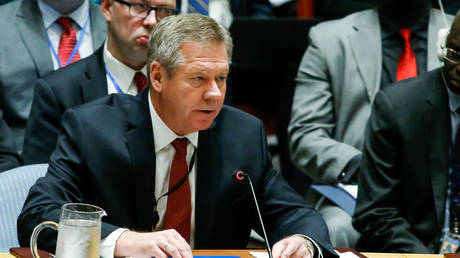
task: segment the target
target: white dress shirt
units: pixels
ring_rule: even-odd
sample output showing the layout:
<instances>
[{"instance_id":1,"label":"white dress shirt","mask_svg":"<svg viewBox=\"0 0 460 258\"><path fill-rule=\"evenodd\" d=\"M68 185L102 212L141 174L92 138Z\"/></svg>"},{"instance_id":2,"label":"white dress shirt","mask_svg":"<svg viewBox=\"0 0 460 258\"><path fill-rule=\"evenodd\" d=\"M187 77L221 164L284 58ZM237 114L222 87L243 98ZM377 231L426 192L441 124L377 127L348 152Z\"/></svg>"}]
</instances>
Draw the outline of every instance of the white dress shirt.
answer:
<instances>
[{"instance_id":1,"label":"white dress shirt","mask_svg":"<svg viewBox=\"0 0 460 258\"><path fill-rule=\"evenodd\" d=\"M46 4L41 0L38 0L38 5L40 10L42 14L42 18L44 23L45 29L51 42L53 47L57 55L58 53L60 39L62 32L62 27L55 22L62 15L51 7ZM77 39L78 40L80 36L82 29L89 18L89 0L84 0L82 4L75 10L66 16L73 19L72 26L76 33ZM91 22L89 21L84 32L85 33L83 37L80 45L78 51L81 59L90 55L94 52L92 41ZM57 61L53 54L51 47L50 48L50 55L52 56L53 64L55 70L59 68L58 62Z\"/></svg>"},{"instance_id":2,"label":"white dress shirt","mask_svg":"<svg viewBox=\"0 0 460 258\"><path fill-rule=\"evenodd\" d=\"M104 44L103 58L105 66L108 71L106 74L108 94L119 93L115 86L114 80L116 82L124 94L135 95L138 93L136 85L134 79L135 74L137 71L128 66L124 64L114 57L107 48L107 41ZM145 64L144 67L139 70L146 76L147 69ZM109 76L109 72L112 77Z\"/></svg>"},{"instance_id":3,"label":"white dress shirt","mask_svg":"<svg viewBox=\"0 0 460 258\"><path fill-rule=\"evenodd\" d=\"M169 187L169 178L172 162L175 154L175 150L171 143L177 138L184 137L190 141L188 142L186 159L189 167L194 151L197 151L198 137L198 131L184 136L178 136L167 126L159 116L153 106L150 97L148 99L154 139L156 164L155 171L151 171L150 173L155 173L155 200L158 200L157 207L151 207L157 210L160 219L151 231L158 231L163 230L167 201L167 195L159 200L157 199L167 192ZM194 164L188 177L189 179L191 198L191 231L190 244L193 249L194 246L195 220L195 204L196 182L196 172L197 162L196 158ZM121 228L114 231L101 241L100 255L103 257L113 257L116 242L120 236L126 229ZM149 173L149 171L144 172Z\"/></svg>"}]
</instances>

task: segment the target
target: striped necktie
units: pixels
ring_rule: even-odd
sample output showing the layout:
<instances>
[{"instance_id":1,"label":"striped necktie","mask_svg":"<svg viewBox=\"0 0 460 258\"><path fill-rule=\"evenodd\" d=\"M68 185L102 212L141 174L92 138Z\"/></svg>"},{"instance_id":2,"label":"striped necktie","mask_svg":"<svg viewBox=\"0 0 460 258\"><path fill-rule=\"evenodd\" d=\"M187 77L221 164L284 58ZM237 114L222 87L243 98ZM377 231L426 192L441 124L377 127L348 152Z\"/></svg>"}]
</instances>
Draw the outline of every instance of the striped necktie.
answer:
<instances>
[{"instance_id":1,"label":"striped necktie","mask_svg":"<svg viewBox=\"0 0 460 258\"><path fill-rule=\"evenodd\" d=\"M71 19L68 17L59 17L56 21L62 28L62 33L59 44L58 54L62 67L66 66L67 64L72 63L79 60L80 56L78 50L71 61L71 62L68 61L75 47L77 40L75 31L72 27L71 23Z\"/></svg>"},{"instance_id":2,"label":"striped necktie","mask_svg":"<svg viewBox=\"0 0 460 258\"><path fill-rule=\"evenodd\" d=\"M198 13L204 15L209 15L209 0L188 0L188 4L187 11L189 13Z\"/></svg>"}]
</instances>

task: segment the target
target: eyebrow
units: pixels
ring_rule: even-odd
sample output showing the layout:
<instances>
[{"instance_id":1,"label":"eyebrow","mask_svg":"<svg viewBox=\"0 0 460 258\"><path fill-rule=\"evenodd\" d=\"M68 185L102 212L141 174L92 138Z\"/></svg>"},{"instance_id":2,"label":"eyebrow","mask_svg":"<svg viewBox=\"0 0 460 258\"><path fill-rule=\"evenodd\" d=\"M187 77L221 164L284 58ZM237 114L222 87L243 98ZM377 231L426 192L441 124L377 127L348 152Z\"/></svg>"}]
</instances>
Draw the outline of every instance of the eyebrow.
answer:
<instances>
[{"instance_id":1,"label":"eyebrow","mask_svg":"<svg viewBox=\"0 0 460 258\"><path fill-rule=\"evenodd\" d=\"M202 70L198 69L196 70L191 70L188 72L186 73L191 74L198 73L202 74L206 74L206 71L201 69ZM230 71L229 69L225 69L225 70L218 74L224 74L228 75Z\"/></svg>"},{"instance_id":2,"label":"eyebrow","mask_svg":"<svg viewBox=\"0 0 460 258\"><path fill-rule=\"evenodd\" d=\"M176 6L174 6L170 4L158 4L152 5L146 0L142 0L142 3L138 3L138 4L142 4L152 7L152 6L155 7L167 8L176 9Z\"/></svg>"}]
</instances>

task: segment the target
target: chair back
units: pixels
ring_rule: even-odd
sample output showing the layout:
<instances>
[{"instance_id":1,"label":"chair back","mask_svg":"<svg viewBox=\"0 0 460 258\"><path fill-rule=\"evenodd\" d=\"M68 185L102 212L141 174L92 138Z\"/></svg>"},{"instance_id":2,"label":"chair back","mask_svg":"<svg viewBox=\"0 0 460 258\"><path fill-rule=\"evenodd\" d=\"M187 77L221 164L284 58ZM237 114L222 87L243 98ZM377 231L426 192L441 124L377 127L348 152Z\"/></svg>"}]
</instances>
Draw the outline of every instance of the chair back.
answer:
<instances>
[{"instance_id":1,"label":"chair back","mask_svg":"<svg viewBox=\"0 0 460 258\"><path fill-rule=\"evenodd\" d=\"M316 19L297 19L293 18L277 19L265 19L235 18L230 29L234 45L231 69L228 81L226 103L244 110L260 118L263 122L268 135L276 135L277 144L269 144L270 151L273 156L278 156L282 174L290 185L299 193L304 196L310 184L311 180L292 163L289 155L287 129L289 122L295 87L295 78L299 65L308 43L308 32L311 27L322 20Z\"/></svg>"},{"instance_id":2,"label":"chair back","mask_svg":"<svg viewBox=\"0 0 460 258\"><path fill-rule=\"evenodd\" d=\"M0 173L0 253L5 252L9 252L9 248L19 246L17 235L17 220L29 191L29 190L39 177L44 176L48 168L48 164L35 164L33 165L28 165L19 167Z\"/></svg>"}]
</instances>

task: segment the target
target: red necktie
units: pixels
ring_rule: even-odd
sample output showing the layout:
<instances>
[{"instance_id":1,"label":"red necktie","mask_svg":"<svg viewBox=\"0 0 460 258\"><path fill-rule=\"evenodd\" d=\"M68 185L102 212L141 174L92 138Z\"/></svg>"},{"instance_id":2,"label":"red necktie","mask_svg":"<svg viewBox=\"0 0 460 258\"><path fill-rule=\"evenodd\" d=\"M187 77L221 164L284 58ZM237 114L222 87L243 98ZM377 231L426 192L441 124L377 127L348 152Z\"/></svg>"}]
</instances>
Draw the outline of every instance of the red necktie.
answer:
<instances>
[{"instance_id":1,"label":"red necktie","mask_svg":"<svg viewBox=\"0 0 460 258\"><path fill-rule=\"evenodd\" d=\"M138 93L145 89L147 85L147 79L145 75L141 72L136 72L134 78L135 83L138 91Z\"/></svg>"},{"instance_id":2,"label":"red necktie","mask_svg":"<svg viewBox=\"0 0 460 258\"><path fill-rule=\"evenodd\" d=\"M67 17L59 17L56 21L62 28L62 33L59 44L58 55L62 67L66 66L77 41L76 37L76 33L71 24L71 19ZM80 56L78 50L74 56L73 59L70 63L80 60Z\"/></svg>"},{"instance_id":3,"label":"red necktie","mask_svg":"<svg viewBox=\"0 0 460 258\"><path fill-rule=\"evenodd\" d=\"M404 28L400 30L400 34L404 41L404 49L400 57L398 64L396 80L398 81L417 76L417 72L416 59L414 53L411 48L410 42L411 32L409 29Z\"/></svg>"},{"instance_id":4,"label":"red necktie","mask_svg":"<svg viewBox=\"0 0 460 258\"><path fill-rule=\"evenodd\" d=\"M165 217L165 229L174 229L188 242L190 242L191 218L191 196L188 176L184 183L175 191L168 195L166 212ZM188 172L188 168L186 160L187 148L188 140L185 138L179 138L171 142L176 151L171 167L169 183L169 189L171 189L178 184L180 180L187 176Z\"/></svg>"}]
</instances>

